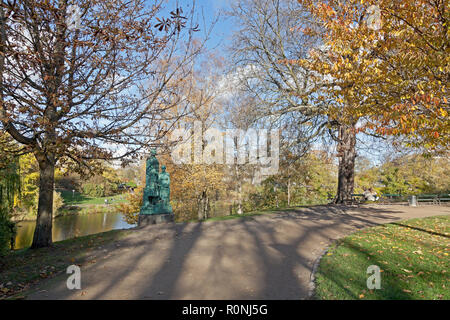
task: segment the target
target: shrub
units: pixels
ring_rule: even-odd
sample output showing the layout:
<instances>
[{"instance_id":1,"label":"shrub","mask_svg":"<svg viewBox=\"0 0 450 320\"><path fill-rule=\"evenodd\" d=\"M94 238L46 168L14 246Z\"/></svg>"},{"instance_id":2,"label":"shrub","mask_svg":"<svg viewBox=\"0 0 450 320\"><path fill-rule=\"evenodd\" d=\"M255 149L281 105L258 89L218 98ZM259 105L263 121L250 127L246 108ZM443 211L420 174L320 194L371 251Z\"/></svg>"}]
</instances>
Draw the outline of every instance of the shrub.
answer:
<instances>
[{"instance_id":1,"label":"shrub","mask_svg":"<svg viewBox=\"0 0 450 320\"><path fill-rule=\"evenodd\" d=\"M60 192L58 192L54 191L53 200L53 213L56 214L56 213L64 204L64 202L63 197L62 197Z\"/></svg>"},{"instance_id":2,"label":"shrub","mask_svg":"<svg viewBox=\"0 0 450 320\"><path fill-rule=\"evenodd\" d=\"M120 203L116 205L116 209L123 214L125 221L129 224L136 224L138 221L139 212L142 204L143 198L143 188L138 188L133 192L127 193L126 198L129 201L126 203Z\"/></svg>"},{"instance_id":3,"label":"shrub","mask_svg":"<svg viewBox=\"0 0 450 320\"><path fill-rule=\"evenodd\" d=\"M104 186L100 184L87 183L85 184L84 184L82 188L83 190L83 194L92 197L101 197L105 196L105 193Z\"/></svg>"},{"instance_id":4,"label":"shrub","mask_svg":"<svg viewBox=\"0 0 450 320\"><path fill-rule=\"evenodd\" d=\"M53 194L53 214L56 216L57 211L64 205L64 201L62 197L60 192L54 191ZM33 205L30 208L30 213L33 217L37 216L37 212L39 197L39 193L35 193L33 201Z\"/></svg>"},{"instance_id":5,"label":"shrub","mask_svg":"<svg viewBox=\"0 0 450 320\"><path fill-rule=\"evenodd\" d=\"M7 216L6 210L0 208L0 256L3 256L7 254L10 249L11 238L15 236L16 231L16 227L14 222L10 221L10 220Z\"/></svg>"}]
</instances>

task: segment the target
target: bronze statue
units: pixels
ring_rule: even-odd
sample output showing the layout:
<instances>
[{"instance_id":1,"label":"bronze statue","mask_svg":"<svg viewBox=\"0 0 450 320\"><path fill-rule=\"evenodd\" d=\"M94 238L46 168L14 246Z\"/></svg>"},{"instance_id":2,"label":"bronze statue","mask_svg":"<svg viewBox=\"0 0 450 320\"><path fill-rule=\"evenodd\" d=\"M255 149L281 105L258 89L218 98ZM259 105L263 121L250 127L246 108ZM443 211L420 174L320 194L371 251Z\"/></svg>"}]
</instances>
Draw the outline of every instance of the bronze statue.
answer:
<instances>
[{"instance_id":1,"label":"bronze statue","mask_svg":"<svg viewBox=\"0 0 450 320\"><path fill-rule=\"evenodd\" d=\"M146 185L144 189L143 199L143 203L140 211L140 215L147 215L170 214L172 213L172 208L170 204L170 177L168 172L166 172L166 167L162 166L162 170L160 174L159 169L159 162L156 157L156 149L151 149L151 155L146 162Z\"/></svg>"}]
</instances>

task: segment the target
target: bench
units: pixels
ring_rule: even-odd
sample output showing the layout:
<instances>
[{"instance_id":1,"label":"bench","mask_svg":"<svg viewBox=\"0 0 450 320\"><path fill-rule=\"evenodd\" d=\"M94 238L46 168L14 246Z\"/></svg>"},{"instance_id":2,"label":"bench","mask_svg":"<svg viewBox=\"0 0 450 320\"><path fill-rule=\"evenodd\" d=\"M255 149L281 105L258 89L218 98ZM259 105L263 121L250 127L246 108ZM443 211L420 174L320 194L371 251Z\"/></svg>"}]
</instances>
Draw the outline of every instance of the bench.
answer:
<instances>
[{"instance_id":1,"label":"bench","mask_svg":"<svg viewBox=\"0 0 450 320\"><path fill-rule=\"evenodd\" d=\"M380 198L380 202L383 203L390 203L401 198L403 196L400 194L382 194Z\"/></svg>"},{"instance_id":2,"label":"bench","mask_svg":"<svg viewBox=\"0 0 450 320\"><path fill-rule=\"evenodd\" d=\"M417 195L417 203L423 202L421 203L427 203L438 204L439 202L438 203L439 196L436 194L420 194L422 195Z\"/></svg>"},{"instance_id":3,"label":"bench","mask_svg":"<svg viewBox=\"0 0 450 320\"><path fill-rule=\"evenodd\" d=\"M437 198L438 203L441 204L441 202L450 202L450 194L439 194Z\"/></svg>"}]
</instances>

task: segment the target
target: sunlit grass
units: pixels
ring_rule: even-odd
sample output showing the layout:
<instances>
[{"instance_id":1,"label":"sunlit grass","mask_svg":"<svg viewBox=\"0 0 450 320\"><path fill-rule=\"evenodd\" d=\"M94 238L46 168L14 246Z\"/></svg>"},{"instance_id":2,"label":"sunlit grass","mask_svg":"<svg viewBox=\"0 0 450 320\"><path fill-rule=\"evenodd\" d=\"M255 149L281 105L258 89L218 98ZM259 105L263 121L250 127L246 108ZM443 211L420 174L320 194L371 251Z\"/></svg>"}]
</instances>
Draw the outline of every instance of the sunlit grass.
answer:
<instances>
[{"instance_id":1,"label":"sunlit grass","mask_svg":"<svg viewBox=\"0 0 450 320\"><path fill-rule=\"evenodd\" d=\"M73 192L68 190L61 190L60 192L65 204L70 205L88 205L105 204L105 200L108 200L108 203L111 204L124 202L128 201L125 198L125 194L120 194L112 196L102 197L92 197L81 194L77 192Z\"/></svg>"},{"instance_id":2,"label":"sunlit grass","mask_svg":"<svg viewBox=\"0 0 450 320\"><path fill-rule=\"evenodd\" d=\"M316 277L317 289L316 294L319 299L450 299L449 281L450 261L450 216L440 216L422 219L416 219L374 227L356 233L337 242L322 259ZM371 275L366 273L369 265L378 265L381 270L381 289L368 290L367 285L367 278Z\"/></svg>"}]
</instances>

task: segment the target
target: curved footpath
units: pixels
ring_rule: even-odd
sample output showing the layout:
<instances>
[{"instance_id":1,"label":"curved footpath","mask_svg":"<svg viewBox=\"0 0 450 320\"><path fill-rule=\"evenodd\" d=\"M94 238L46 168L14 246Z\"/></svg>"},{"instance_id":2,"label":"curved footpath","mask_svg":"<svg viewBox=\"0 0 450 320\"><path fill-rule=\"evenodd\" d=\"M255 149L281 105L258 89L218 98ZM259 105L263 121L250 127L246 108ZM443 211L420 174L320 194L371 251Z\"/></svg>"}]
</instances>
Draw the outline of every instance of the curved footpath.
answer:
<instances>
[{"instance_id":1,"label":"curved footpath","mask_svg":"<svg viewBox=\"0 0 450 320\"><path fill-rule=\"evenodd\" d=\"M303 208L279 213L222 221L199 223L184 223L169 225L154 225L139 229L122 239L92 251L91 259L81 267L81 290L68 290L66 286L67 275L63 274L43 282L26 298L34 299L308 299L311 273L315 262L327 246L337 239L363 228L399 220L450 214L450 207L428 206L415 207L399 206L373 206L360 207L322 206Z\"/></svg>"}]
</instances>

